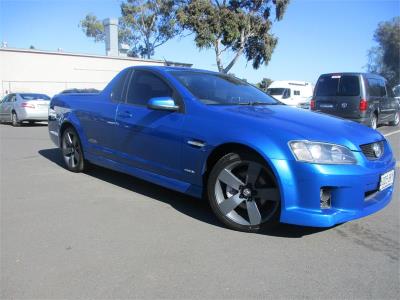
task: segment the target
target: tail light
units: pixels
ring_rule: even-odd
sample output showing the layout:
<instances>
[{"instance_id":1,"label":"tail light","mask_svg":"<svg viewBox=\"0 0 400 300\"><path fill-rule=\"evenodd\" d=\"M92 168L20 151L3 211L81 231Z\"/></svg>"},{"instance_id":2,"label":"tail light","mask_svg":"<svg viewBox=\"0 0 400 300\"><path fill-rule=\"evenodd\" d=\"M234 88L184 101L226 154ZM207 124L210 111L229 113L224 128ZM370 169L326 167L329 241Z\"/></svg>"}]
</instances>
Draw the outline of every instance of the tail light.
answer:
<instances>
[{"instance_id":1,"label":"tail light","mask_svg":"<svg viewBox=\"0 0 400 300\"><path fill-rule=\"evenodd\" d=\"M315 110L316 106L315 100L313 98L310 102L310 108L311 110Z\"/></svg>"},{"instance_id":2,"label":"tail light","mask_svg":"<svg viewBox=\"0 0 400 300\"><path fill-rule=\"evenodd\" d=\"M359 110L362 112L366 111L368 107L368 104L366 100L365 99L361 99L360 103L359 104Z\"/></svg>"},{"instance_id":3,"label":"tail light","mask_svg":"<svg viewBox=\"0 0 400 300\"><path fill-rule=\"evenodd\" d=\"M24 108L35 108L35 105L33 104L28 103L24 102L22 104L21 102L21 107Z\"/></svg>"}]
</instances>

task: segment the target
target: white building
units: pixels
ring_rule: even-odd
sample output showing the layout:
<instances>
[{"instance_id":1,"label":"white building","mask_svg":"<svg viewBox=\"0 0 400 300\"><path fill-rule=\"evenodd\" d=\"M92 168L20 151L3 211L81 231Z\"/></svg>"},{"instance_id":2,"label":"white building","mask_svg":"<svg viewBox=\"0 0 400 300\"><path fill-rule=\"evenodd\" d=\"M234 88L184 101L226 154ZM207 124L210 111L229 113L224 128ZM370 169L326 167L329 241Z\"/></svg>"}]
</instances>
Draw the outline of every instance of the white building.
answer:
<instances>
[{"instance_id":1,"label":"white building","mask_svg":"<svg viewBox=\"0 0 400 300\"><path fill-rule=\"evenodd\" d=\"M93 88L101 91L105 86L118 72L127 67L138 65L170 65L191 67L191 64L127 57L127 47L119 44L118 37L118 19L105 19L103 23L105 31L105 51L107 56L83 54L68 53L61 51L46 51L27 49L18 49L8 48L6 43L3 43L3 48L0 48L0 98L6 94L17 92L28 92L43 93L51 96L67 89L88 89Z\"/></svg>"},{"instance_id":2,"label":"white building","mask_svg":"<svg viewBox=\"0 0 400 300\"><path fill-rule=\"evenodd\" d=\"M52 96L66 89L77 88L94 88L100 90L120 71L127 67L137 65L166 65L164 61L135 58L119 56L106 56L45 51L26 49L0 48L0 97L11 92L32 92L43 93ZM186 66L190 67L190 64L186 64L169 62L168 64L175 65Z\"/></svg>"}]
</instances>

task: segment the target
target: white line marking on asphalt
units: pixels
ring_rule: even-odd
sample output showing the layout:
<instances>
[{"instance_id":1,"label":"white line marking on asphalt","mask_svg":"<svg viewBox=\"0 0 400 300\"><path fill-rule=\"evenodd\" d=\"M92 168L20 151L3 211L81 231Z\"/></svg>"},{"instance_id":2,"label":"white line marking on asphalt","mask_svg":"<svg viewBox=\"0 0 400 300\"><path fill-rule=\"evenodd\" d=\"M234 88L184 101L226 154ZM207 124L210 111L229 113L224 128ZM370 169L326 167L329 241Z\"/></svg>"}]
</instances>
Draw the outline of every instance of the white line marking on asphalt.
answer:
<instances>
[{"instance_id":1,"label":"white line marking on asphalt","mask_svg":"<svg viewBox=\"0 0 400 300\"><path fill-rule=\"evenodd\" d=\"M400 133L400 130L399 130L385 134L384 135L385 137L390 136L397 133Z\"/></svg>"}]
</instances>

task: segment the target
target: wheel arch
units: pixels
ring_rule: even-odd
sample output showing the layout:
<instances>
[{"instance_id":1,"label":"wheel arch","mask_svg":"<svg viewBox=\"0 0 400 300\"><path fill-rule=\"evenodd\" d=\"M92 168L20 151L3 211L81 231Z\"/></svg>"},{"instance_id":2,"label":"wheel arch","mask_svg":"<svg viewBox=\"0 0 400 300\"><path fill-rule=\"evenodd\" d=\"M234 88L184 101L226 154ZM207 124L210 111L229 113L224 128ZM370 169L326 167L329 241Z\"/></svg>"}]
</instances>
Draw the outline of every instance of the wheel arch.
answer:
<instances>
[{"instance_id":1,"label":"wheel arch","mask_svg":"<svg viewBox=\"0 0 400 300\"><path fill-rule=\"evenodd\" d=\"M219 145L212 150L207 157L203 167L203 186L206 187L207 183L208 177L213 166L217 163L220 158L229 153L237 153L239 154L244 152L252 154L263 161L268 169L270 170L279 184L280 181L275 169L272 164L270 160L266 156L261 154L259 150L251 146L240 143L234 142L230 142Z\"/></svg>"},{"instance_id":2,"label":"wheel arch","mask_svg":"<svg viewBox=\"0 0 400 300\"><path fill-rule=\"evenodd\" d=\"M77 133L79 137L79 133L75 125L71 122L67 120L65 120L60 127L59 132L59 145L61 148L61 140L64 132L67 128L72 127Z\"/></svg>"}]
</instances>

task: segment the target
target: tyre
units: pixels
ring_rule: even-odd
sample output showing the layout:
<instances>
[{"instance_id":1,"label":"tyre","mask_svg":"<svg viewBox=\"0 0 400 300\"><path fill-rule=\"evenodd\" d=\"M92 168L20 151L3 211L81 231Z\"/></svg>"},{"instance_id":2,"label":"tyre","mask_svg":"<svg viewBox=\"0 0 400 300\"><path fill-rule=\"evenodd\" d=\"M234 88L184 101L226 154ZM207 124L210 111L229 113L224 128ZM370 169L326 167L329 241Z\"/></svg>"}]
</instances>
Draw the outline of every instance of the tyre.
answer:
<instances>
[{"instance_id":1,"label":"tyre","mask_svg":"<svg viewBox=\"0 0 400 300\"><path fill-rule=\"evenodd\" d=\"M371 113L370 120L370 124L369 128L370 126L371 128L376 130L378 123L377 125L378 118L377 120L377 116L374 112L372 115Z\"/></svg>"},{"instance_id":2,"label":"tyre","mask_svg":"<svg viewBox=\"0 0 400 300\"><path fill-rule=\"evenodd\" d=\"M397 126L400 122L400 113L398 112L396 112L395 116L393 121L389 122L389 125L392 126Z\"/></svg>"},{"instance_id":3,"label":"tyre","mask_svg":"<svg viewBox=\"0 0 400 300\"><path fill-rule=\"evenodd\" d=\"M251 232L258 232L265 229L271 228L279 222L280 212L280 194L277 182L272 172L267 167L265 162L254 155L250 154L240 154L230 153L221 158L214 166L209 176L207 184L207 192L210 205L217 218L229 228L240 231Z\"/></svg>"},{"instance_id":4,"label":"tyre","mask_svg":"<svg viewBox=\"0 0 400 300\"><path fill-rule=\"evenodd\" d=\"M12 126L16 127L20 126L21 123L20 122L18 119L18 117L16 113L17 112L12 112L11 118Z\"/></svg>"},{"instance_id":5,"label":"tyre","mask_svg":"<svg viewBox=\"0 0 400 300\"><path fill-rule=\"evenodd\" d=\"M82 172L85 168L85 163L81 143L78 135L75 129L71 127L67 127L64 131L62 135L61 144L62 155L64 160L65 165L68 170L72 172Z\"/></svg>"}]
</instances>

